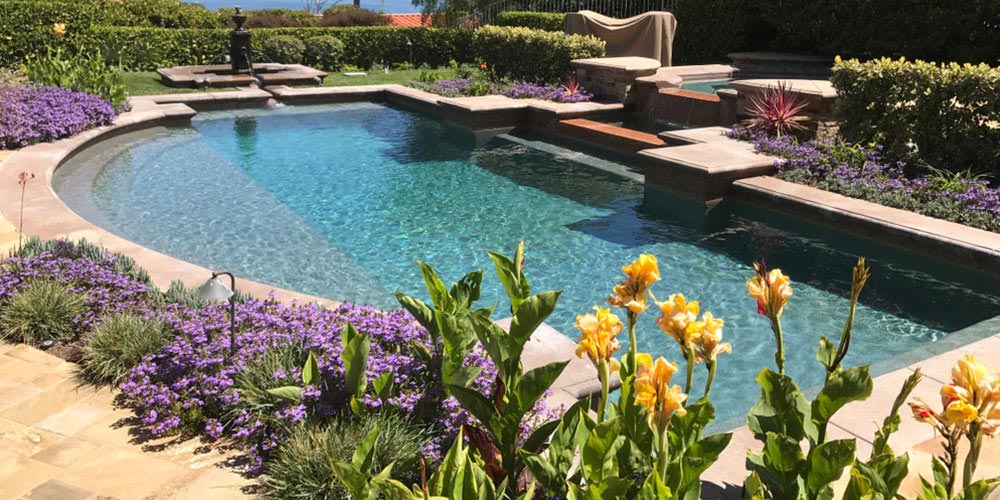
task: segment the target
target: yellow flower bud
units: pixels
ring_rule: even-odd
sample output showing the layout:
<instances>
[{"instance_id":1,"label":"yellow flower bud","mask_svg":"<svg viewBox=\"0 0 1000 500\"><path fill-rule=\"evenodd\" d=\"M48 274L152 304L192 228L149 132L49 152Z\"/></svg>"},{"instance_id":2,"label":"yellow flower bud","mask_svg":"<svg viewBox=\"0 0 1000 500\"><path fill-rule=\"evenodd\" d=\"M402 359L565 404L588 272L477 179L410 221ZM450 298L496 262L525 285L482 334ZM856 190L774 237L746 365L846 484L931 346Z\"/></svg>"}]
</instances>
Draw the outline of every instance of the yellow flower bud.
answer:
<instances>
[{"instance_id":1,"label":"yellow flower bud","mask_svg":"<svg viewBox=\"0 0 1000 500\"><path fill-rule=\"evenodd\" d=\"M649 288L652 284L660 279L656 257L650 254L641 254L637 260L628 265L623 266L622 269L626 276L620 283L614 287L614 294L609 297L608 304L613 306L626 308L633 313L637 314L642 312L648 307L647 298Z\"/></svg>"}]
</instances>

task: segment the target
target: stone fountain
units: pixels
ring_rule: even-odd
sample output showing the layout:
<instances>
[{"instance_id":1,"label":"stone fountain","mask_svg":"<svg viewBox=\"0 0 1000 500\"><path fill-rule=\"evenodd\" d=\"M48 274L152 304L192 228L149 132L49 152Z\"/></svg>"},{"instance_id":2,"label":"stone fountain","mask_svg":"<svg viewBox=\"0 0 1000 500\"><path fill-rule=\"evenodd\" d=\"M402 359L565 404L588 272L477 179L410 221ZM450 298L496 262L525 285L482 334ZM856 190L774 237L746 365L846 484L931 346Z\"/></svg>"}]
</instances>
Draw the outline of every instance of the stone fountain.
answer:
<instances>
[{"instance_id":1,"label":"stone fountain","mask_svg":"<svg viewBox=\"0 0 1000 500\"><path fill-rule=\"evenodd\" d=\"M250 30L243 26L247 19L238 6L231 19L236 26L229 34L228 64L184 66L157 69L161 79L166 86L195 88L288 85L320 85L328 74L314 68L298 64L254 63Z\"/></svg>"}]
</instances>

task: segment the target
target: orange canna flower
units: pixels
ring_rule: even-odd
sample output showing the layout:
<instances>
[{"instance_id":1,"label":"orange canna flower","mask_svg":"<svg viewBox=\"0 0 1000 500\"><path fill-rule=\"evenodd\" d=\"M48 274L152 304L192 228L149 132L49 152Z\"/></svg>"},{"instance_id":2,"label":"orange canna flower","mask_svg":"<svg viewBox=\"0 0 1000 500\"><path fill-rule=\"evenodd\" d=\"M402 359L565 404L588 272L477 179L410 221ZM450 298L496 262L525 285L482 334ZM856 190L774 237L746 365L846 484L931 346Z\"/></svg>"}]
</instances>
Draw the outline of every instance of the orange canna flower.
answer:
<instances>
[{"instance_id":1,"label":"orange canna flower","mask_svg":"<svg viewBox=\"0 0 1000 500\"><path fill-rule=\"evenodd\" d=\"M642 353L637 356L638 364L638 370L634 384L636 405L644 406L648 411L648 423L654 431L662 432L667 426L673 413L680 415L686 414L683 404L687 397L679 385L669 386L673 374L677 371L676 364L668 362L662 357L657 358L654 362L649 354Z\"/></svg>"},{"instance_id":2,"label":"orange canna flower","mask_svg":"<svg viewBox=\"0 0 1000 500\"><path fill-rule=\"evenodd\" d=\"M610 313L610 309L593 307L597 314L589 313L577 317L576 326L581 331L581 337L575 354L582 359L585 353L597 368L601 361L609 362L612 371L616 371L618 363L612 357L621 347L616 337L621 332L623 325L617 316Z\"/></svg>"},{"instance_id":3,"label":"orange canna flower","mask_svg":"<svg viewBox=\"0 0 1000 500\"><path fill-rule=\"evenodd\" d=\"M729 353L733 350L730 343L721 343L724 321L720 318L715 318L710 312L706 311L703 315L701 320L692 324L690 328L695 329L700 333L692 338L698 349L696 352L696 362L700 363L706 360L710 360L714 361L718 354Z\"/></svg>"},{"instance_id":4,"label":"orange canna flower","mask_svg":"<svg viewBox=\"0 0 1000 500\"><path fill-rule=\"evenodd\" d=\"M656 303L660 308L661 314L657 319L657 324L663 332L677 341L683 352L702 332L697 326L696 322L699 311L699 303L695 301L687 301L683 294L671 294L667 301Z\"/></svg>"},{"instance_id":5,"label":"orange canna flower","mask_svg":"<svg viewBox=\"0 0 1000 500\"><path fill-rule=\"evenodd\" d=\"M484 71L487 70L487 63L486 61L482 61L480 65L480 69Z\"/></svg>"},{"instance_id":6,"label":"orange canna flower","mask_svg":"<svg viewBox=\"0 0 1000 500\"><path fill-rule=\"evenodd\" d=\"M783 274L780 269L773 269L768 272L762 262L758 263L754 262L754 267L757 274L746 281L746 286L751 297L757 301L759 314L767 316L772 319L780 318L784 307L792 293L789 277Z\"/></svg>"},{"instance_id":7,"label":"orange canna flower","mask_svg":"<svg viewBox=\"0 0 1000 500\"><path fill-rule=\"evenodd\" d=\"M641 254L637 260L628 265L623 266L622 269L626 276L620 283L614 287L614 294L609 297L608 304L613 306L626 308L633 313L637 314L643 312L648 306L647 301L648 291L651 285L660 279L656 258L649 254Z\"/></svg>"}]
</instances>

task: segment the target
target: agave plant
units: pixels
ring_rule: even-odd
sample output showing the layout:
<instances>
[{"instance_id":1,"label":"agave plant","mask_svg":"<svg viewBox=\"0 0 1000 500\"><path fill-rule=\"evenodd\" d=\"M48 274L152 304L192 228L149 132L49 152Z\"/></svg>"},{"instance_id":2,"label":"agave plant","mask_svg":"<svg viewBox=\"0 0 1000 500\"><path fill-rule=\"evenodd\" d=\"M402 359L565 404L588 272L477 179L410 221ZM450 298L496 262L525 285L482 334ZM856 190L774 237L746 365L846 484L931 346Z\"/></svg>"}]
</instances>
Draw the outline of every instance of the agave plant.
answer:
<instances>
[{"instance_id":1,"label":"agave plant","mask_svg":"<svg viewBox=\"0 0 1000 500\"><path fill-rule=\"evenodd\" d=\"M751 96L748 110L753 117L746 122L750 128L760 129L769 134L780 136L795 131L803 130L805 128L801 122L806 118L798 114L806 107L807 103L794 93L786 82L779 81L776 87L767 87L758 95Z\"/></svg>"}]
</instances>

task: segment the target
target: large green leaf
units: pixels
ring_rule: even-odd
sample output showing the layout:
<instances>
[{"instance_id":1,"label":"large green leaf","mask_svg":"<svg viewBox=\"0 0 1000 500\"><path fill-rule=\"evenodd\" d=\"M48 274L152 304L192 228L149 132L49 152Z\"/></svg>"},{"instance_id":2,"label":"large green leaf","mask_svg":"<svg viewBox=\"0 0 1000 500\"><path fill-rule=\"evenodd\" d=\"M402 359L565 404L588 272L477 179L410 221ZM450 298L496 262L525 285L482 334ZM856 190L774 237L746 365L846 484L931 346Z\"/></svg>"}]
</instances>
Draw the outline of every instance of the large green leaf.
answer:
<instances>
[{"instance_id":1,"label":"large green leaf","mask_svg":"<svg viewBox=\"0 0 1000 500\"><path fill-rule=\"evenodd\" d=\"M834 414L841 408L849 402L866 400L872 392L873 385L868 366L860 366L832 373L820 392L812 402L811 411L812 420L818 427L823 428Z\"/></svg>"},{"instance_id":2,"label":"large green leaf","mask_svg":"<svg viewBox=\"0 0 1000 500\"><path fill-rule=\"evenodd\" d=\"M421 326L427 329L432 339L437 339L439 334L432 310L426 303L416 298L395 291L394 294L401 306L413 316Z\"/></svg>"},{"instance_id":3,"label":"large green leaf","mask_svg":"<svg viewBox=\"0 0 1000 500\"><path fill-rule=\"evenodd\" d=\"M551 386L560 375L568 364L568 361L561 361L547 364L524 373L515 389L514 394L517 401L517 411L522 414L530 410Z\"/></svg>"},{"instance_id":4,"label":"large green leaf","mask_svg":"<svg viewBox=\"0 0 1000 500\"><path fill-rule=\"evenodd\" d=\"M523 262L523 241L518 247L515 253L515 259L513 260L502 254L493 252L488 252L490 257L494 264L498 276L508 295L511 305L511 314L516 313L522 303L530 294L530 285L520 269Z\"/></svg>"},{"instance_id":5,"label":"large green leaf","mask_svg":"<svg viewBox=\"0 0 1000 500\"><path fill-rule=\"evenodd\" d=\"M454 492L463 490L463 486L465 463L469 459L462 432L459 432L441 463L428 482L428 489L431 495L443 496L450 495Z\"/></svg>"},{"instance_id":6,"label":"large green leaf","mask_svg":"<svg viewBox=\"0 0 1000 500\"><path fill-rule=\"evenodd\" d=\"M509 355L511 359L519 360L524 345L533 333L555 309L561 291L545 291L527 298L512 318L509 331L510 341L508 347Z\"/></svg>"},{"instance_id":7,"label":"large green leaf","mask_svg":"<svg viewBox=\"0 0 1000 500\"><path fill-rule=\"evenodd\" d=\"M353 498L368 498L368 484L365 476L358 470L350 464L332 459L331 464L331 469L334 475L351 493Z\"/></svg>"},{"instance_id":8,"label":"large green leaf","mask_svg":"<svg viewBox=\"0 0 1000 500\"><path fill-rule=\"evenodd\" d=\"M986 479L975 481L964 488L958 497L961 500L983 500L989 497L992 492L1000 485L1000 477L995 477L997 478Z\"/></svg>"},{"instance_id":9,"label":"large green leaf","mask_svg":"<svg viewBox=\"0 0 1000 500\"><path fill-rule=\"evenodd\" d=\"M855 442L852 438L822 443L811 450L807 458L808 466L808 473L806 477L806 484L808 489L813 495L817 495L841 477L845 468L851 465L854 460Z\"/></svg>"},{"instance_id":10,"label":"large green leaf","mask_svg":"<svg viewBox=\"0 0 1000 500\"><path fill-rule=\"evenodd\" d=\"M368 475L371 471L375 453L375 447L381 430L375 425L354 451L352 457L352 465L360 472L364 475Z\"/></svg>"},{"instance_id":11,"label":"large green leaf","mask_svg":"<svg viewBox=\"0 0 1000 500\"><path fill-rule=\"evenodd\" d=\"M670 489L664 484L659 475L654 471L648 475L641 489L636 497L636 500L658 500L674 498Z\"/></svg>"},{"instance_id":12,"label":"large green leaf","mask_svg":"<svg viewBox=\"0 0 1000 500\"><path fill-rule=\"evenodd\" d=\"M476 391L462 386L452 385L448 385L447 387L452 396L456 398L462 406L467 411L481 422L484 426L491 427L495 419L498 414L494 405L488 398Z\"/></svg>"},{"instance_id":13,"label":"large green leaf","mask_svg":"<svg viewBox=\"0 0 1000 500\"><path fill-rule=\"evenodd\" d=\"M826 367L829 372L837 357L837 347L825 336L821 335L819 343L820 345L816 357L817 360Z\"/></svg>"},{"instance_id":14,"label":"large green leaf","mask_svg":"<svg viewBox=\"0 0 1000 500\"><path fill-rule=\"evenodd\" d=\"M426 288L433 303L436 309L451 313L455 313L455 306L450 295L449 296L448 290L435 271L431 266L421 261L418 261Z\"/></svg>"},{"instance_id":15,"label":"large green leaf","mask_svg":"<svg viewBox=\"0 0 1000 500\"><path fill-rule=\"evenodd\" d=\"M540 482L549 494L557 494L564 493L566 478L562 471L558 470L555 465L545 458L540 455L527 452L523 450L518 450L526 467L534 477L536 481Z\"/></svg>"},{"instance_id":16,"label":"large green leaf","mask_svg":"<svg viewBox=\"0 0 1000 500\"><path fill-rule=\"evenodd\" d=\"M815 427L810 420L810 404L790 377L765 368L755 378L761 388L761 397L748 414L748 427L758 440L764 441L768 432L786 436L798 443L808 435L815 435Z\"/></svg>"},{"instance_id":17,"label":"large green leaf","mask_svg":"<svg viewBox=\"0 0 1000 500\"><path fill-rule=\"evenodd\" d=\"M342 334L342 347L341 357L344 367L346 389L351 396L358 397L363 395L367 386L366 371L368 358L370 351L370 339L365 335L359 334L352 324L347 323Z\"/></svg>"},{"instance_id":18,"label":"large green leaf","mask_svg":"<svg viewBox=\"0 0 1000 500\"><path fill-rule=\"evenodd\" d=\"M299 402L303 393L303 389L296 386L283 386L275 388L269 389L266 391L271 395L293 402Z\"/></svg>"},{"instance_id":19,"label":"large green leaf","mask_svg":"<svg viewBox=\"0 0 1000 500\"><path fill-rule=\"evenodd\" d=\"M804 486L800 481L800 475L805 466L804 458L798 441L785 436L769 432L765 436L765 446L760 453L748 452L746 464L748 470L756 473L757 478L770 493L773 498L797 498Z\"/></svg>"},{"instance_id":20,"label":"large green leaf","mask_svg":"<svg viewBox=\"0 0 1000 500\"><path fill-rule=\"evenodd\" d=\"M552 434L556 428L560 425L561 421L557 419L546 422L543 424L536 427L525 441L521 448L530 452L537 452L544 446L545 442Z\"/></svg>"},{"instance_id":21,"label":"large green leaf","mask_svg":"<svg viewBox=\"0 0 1000 500\"><path fill-rule=\"evenodd\" d=\"M701 431L714 420L715 414L714 407L708 399L702 399L686 407L685 415L679 415L675 412L671 419L671 423L668 429L669 449L675 451L680 452L701 438Z\"/></svg>"},{"instance_id":22,"label":"large green leaf","mask_svg":"<svg viewBox=\"0 0 1000 500\"><path fill-rule=\"evenodd\" d=\"M314 354L311 350L303 367L301 377L304 385L313 385L319 382L319 370L318 363Z\"/></svg>"},{"instance_id":23,"label":"large green leaf","mask_svg":"<svg viewBox=\"0 0 1000 500\"><path fill-rule=\"evenodd\" d=\"M723 433L706 437L693 444L685 450L679 462L681 464L678 485L674 493L678 498L694 500L701 498L701 485L700 476L718 460L718 458L728 445L732 437L732 433Z\"/></svg>"},{"instance_id":24,"label":"large green leaf","mask_svg":"<svg viewBox=\"0 0 1000 500\"><path fill-rule=\"evenodd\" d=\"M600 483L617 473L615 458L616 451L624 444L625 437L621 435L620 423L616 420L609 420L595 426L584 445L581 458L581 466L588 483Z\"/></svg>"},{"instance_id":25,"label":"large green leaf","mask_svg":"<svg viewBox=\"0 0 1000 500\"><path fill-rule=\"evenodd\" d=\"M450 294L456 306L456 310L461 311L468 310L480 297L483 274L483 270L477 270L466 275L452 286Z\"/></svg>"}]
</instances>

